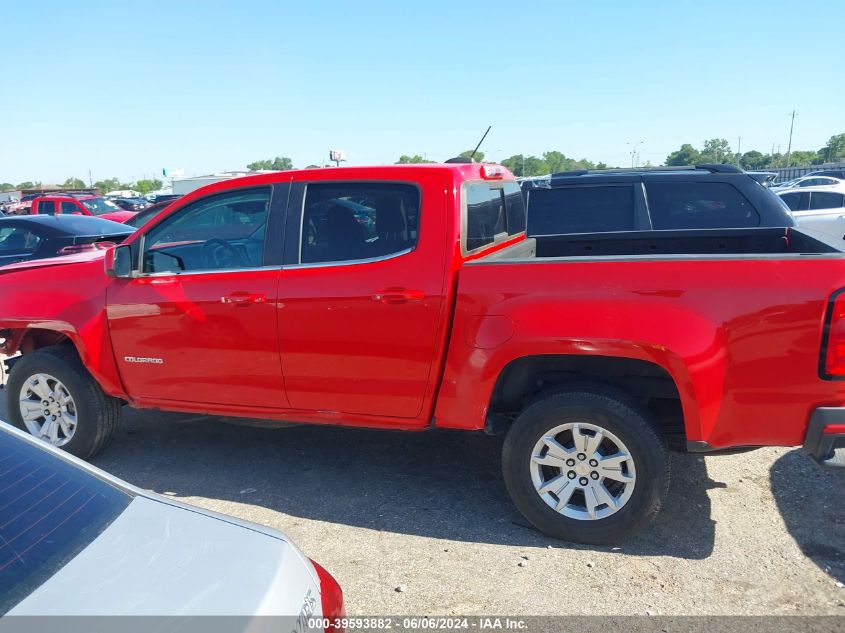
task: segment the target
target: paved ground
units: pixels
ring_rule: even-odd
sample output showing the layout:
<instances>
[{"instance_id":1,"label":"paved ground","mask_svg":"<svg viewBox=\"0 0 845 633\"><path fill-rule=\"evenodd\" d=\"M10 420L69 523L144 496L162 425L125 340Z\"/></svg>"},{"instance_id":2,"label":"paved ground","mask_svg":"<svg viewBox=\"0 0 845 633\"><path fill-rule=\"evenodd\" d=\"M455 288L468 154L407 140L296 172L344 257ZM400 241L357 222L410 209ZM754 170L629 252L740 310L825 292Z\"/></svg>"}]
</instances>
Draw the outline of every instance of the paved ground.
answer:
<instances>
[{"instance_id":1,"label":"paved ground","mask_svg":"<svg viewBox=\"0 0 845 633\"><path fill-rule=\"evenodd\" d=\"M569 545L546 538L528 526L510 503L499 473L497 439L459 433L411 434L317 427L257 428L234 425L213 419L126 410L123 426L113 445L93 463L139 486L283 530L334 574L344 588L349 614L748 614L845 614L845 473L821 471L797 450L767 449L741 455L714 457L676 456L669 503L653 528L617 549ZM5 392L0 391L0 411L5 411Z\"/></svg>"}]
</instances>

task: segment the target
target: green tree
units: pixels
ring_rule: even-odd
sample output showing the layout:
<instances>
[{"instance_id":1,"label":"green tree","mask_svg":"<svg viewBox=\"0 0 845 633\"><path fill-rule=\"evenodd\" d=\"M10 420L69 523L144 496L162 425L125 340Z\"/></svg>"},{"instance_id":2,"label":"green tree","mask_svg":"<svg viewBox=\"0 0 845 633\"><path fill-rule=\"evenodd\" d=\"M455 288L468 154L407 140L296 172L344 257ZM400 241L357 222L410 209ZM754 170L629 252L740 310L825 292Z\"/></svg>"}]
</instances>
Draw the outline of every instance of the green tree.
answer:
<instances>
[{"instance_id":1,"label":"green tree","mask_svg":"<svg viewBox=\"0 0 845 633\"><path fill-rule=\"evenodd\" d=\"M525 156L521 153L507 158L501 161L501 164L510 170L516 177L545 175L551 173L548 164L541 158L534 156Z\"/></svg>"},{"instance_id":2,"label":"green tree","mask_svg":"<svg viewBox=\"0 0 845 633\"><path fill-rule=\"evenodd\" d=\"M247 169L252 171L265 170L274 170L278 171L293 170L293 165L291 159L287 157L280 157L278 156L273 159L266 159L256 161L247 165Z\"/></svg>"},{"instance_id":3,"label":"green tree","mask_svg":"<svg viewBox=\"0 0 845 633\"><path fill-rule=\"evenodd\" d=\"M432 163L435 161L430 161L426 159L419 155L415 155L411 156L407 155L402 155L399 159L395 164L415 164Z\"/></svg>"},{"instance_id":4,"label":"green tree","mask_svg":"<svg viewBox=\"0 0 845 633\"><path fill-rule=\"evenodd\" d=\"M744 153L740 158L740 166L744 169L748 169L753 170L763 168L765 156L760 152L756 150L752 150Z\"/></svg>"},{"instance_id":5,"label":"green tree","mask_svg":"<svg viewBox=\"0 0 845 633\"><path fill-rule=\"evenodd\" d=\"M459 156L468 158L472 155L474 161L479 163L484 161L484 156L485 156L484 152L478 151L473 155L473 150L467 150L460 153Z\"/></svg>"},{"instance_id":6,"label":"green tree","mask_svg":"<svg viewBox=\"0 0 845 633\"><path fill-rule=\"evenodd\" d=\"M12 183L2 182L4 183L0 183L0 192L5 191L10 191L15 189L15 187Z\"/></svg>"},{"instance_id":7,"label":"green tree","mask_svg":"<svg viewBox=\"0 0 845 633\"><path fill-rule=\"evenodd\" d=\"M129 185L121 182L118 178L114 177L112 178L94 182L94 187L104 194L114 191L128 189Z\"/></svg>"},{"instance_id":8,"label":"green tree","mask_svg":"<svg viewBox=\"0 0 845 633\"><path fill-rule=\"evenodd\" d=\"M797 150L792 152L791 153L789 159L790 166L803 166L817 164L822 162L817 152L811 151Z\"/></svg>"},{"instance_id":9,"label":"green tree","mask_svg":"<svg viewBox=\"0 0 845 633\"><path fill-rule=\"evenodd\" d=\"M826 145L817 152L820 162L834 162L845 161L845 132L831 137Z\"/></svg>"},{"instance_id":10,"label":"green tree","mask_svg":"<svg viewBox=\"0 0 845 633\"><path fill-rule=\"evenodd\" d=\"M15 187L15 189L19 190L24 189L31 189L36 187L36 183L34 183L30 181L23 181L25 182L18 183Z\"/></svg>"},{"instance_id":11,"label":"green tree","mask_svg":"<svg viewBox=\"0 0 845 633\"><path fill-rule=\"evenodd\" d=\"M701 159L701 153L689 144L683 144L680 149L673 152L666 158L665 163L668 166L677 166L694 165L702 162Z\"/></svg>"},{"instance_id":12,"label":"green tree","mask_svg":"<svg viewBox=\"0 0 845 633\"><path fill-rule=\"evenodd\" d=\"M155 179L143 179L138 181L131 187L144 195L162 188L162 181Z\"/></svg>"},{"instance_id":13,"label":"green tree","mask_svg":"<svg viewBox=\"0 0 845 633\"><path fill-rule=\"evenodd\" d=\"M70 177L63 183L62 187L68 189L84 189L86 186L84 181L78 178L74 177Z\"/></svg>"},{"instance_id":14,"label":"green tree","mask_svg":"<svg viewBox=\"0 0 845 633\"><path fill-rule=\"evenodd\" d=\"M700 154L700 163L712 163L723 164L735 162L735 155L732 151L729 142L725 139L714 138L705 141L704 146Z\"/></svg>"}]
</instances>

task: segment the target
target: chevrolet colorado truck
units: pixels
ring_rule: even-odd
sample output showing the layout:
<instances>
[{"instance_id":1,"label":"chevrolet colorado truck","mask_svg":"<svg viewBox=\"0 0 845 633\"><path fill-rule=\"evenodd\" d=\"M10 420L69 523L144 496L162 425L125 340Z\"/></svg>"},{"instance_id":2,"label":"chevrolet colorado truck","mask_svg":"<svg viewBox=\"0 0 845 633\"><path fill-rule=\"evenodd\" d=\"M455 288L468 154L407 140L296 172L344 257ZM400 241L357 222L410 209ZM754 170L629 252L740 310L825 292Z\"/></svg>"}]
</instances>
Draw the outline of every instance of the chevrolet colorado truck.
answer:
<instances>
[{"instance_id":1,"label":"chevrolet colorado truck","mask_svg":"<svg viewBox=\"0 0 845 633\"><path fill-rule=\"evenodd\" d=\"M524 200L511 174L500 165L452 164L332 168L264 174L212 184L183 197L114 249L10 265L0 269L0 353L16 354L8 382L8 416L13 425L81 457L102 451L114 435L122 406L298 422L408 430L449 429L505 434L502 463L505 484L517 508L540 530L567 541L613 543L643 527L661 508L669 483L668 447L700 452L769 445L803 445L818 461L836 463L845 443L845 260L833 242L794 227L643 231L613 241L612 255L601 254L601 237L593 236L596 254L555 237L537 254L542 239L525 238Z\"/></svg>"}]
</instances>

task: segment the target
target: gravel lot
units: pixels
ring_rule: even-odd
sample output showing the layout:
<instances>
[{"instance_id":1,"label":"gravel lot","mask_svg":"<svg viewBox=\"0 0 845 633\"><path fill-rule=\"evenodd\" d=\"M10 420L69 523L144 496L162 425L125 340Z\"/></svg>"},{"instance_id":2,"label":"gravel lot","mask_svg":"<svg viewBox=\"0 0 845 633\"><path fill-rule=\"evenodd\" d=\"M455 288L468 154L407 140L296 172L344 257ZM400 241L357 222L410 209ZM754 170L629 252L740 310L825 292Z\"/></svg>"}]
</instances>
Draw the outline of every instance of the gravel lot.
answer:
<instances>
[{"instance_id":1,"label":"gravel lot","mask_svg":"<svg viewBox=\"0 0 845 633\"><path fill-rule=\"evenodd\" d=\"M822 471L798 450L764 449L744 454L717 457L675 456L669 503L652 529L616 549L571 545L546 538L526 524L507 499L498 465L500 440L463 433L433 432L414 434L317 427L259 428L223 422L214 418L126 410L123 425L113 445L93 463L138 486L283 530L335 575L343 586L349 615L502 614L814 614L845 615L845 471ZM0 391L0 410L5 415L5 391Z\"/></svg>"}]
</instances>

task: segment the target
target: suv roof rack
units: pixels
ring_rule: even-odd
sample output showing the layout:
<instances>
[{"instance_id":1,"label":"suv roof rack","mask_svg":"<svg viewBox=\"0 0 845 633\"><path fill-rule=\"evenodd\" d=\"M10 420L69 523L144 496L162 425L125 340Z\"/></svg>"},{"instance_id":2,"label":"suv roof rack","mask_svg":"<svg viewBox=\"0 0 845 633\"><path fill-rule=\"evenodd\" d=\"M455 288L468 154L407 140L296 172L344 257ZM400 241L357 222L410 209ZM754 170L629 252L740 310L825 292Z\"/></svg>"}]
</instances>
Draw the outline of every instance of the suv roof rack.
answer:
<instances>
[{"instance_id":1,"label":"suv roof rack","mask_svg":"<svg viewBox=\"0 0 845 633\"><path fill-rule=\"evenodd\" d=\"M578 176L592 174L637 173L648 172L685 171L697 171L695 170L707 171L711 173L743 173L743 170L733 165L723 164L700 164L693 166L673 166L651 167L629 168L617 168L585 170L579 170L564 172L559 172L551 174L552 177L561 177Z\"/></svg>"}]
</instances>

